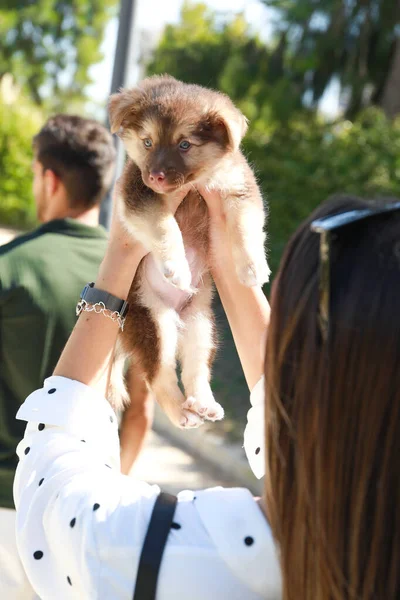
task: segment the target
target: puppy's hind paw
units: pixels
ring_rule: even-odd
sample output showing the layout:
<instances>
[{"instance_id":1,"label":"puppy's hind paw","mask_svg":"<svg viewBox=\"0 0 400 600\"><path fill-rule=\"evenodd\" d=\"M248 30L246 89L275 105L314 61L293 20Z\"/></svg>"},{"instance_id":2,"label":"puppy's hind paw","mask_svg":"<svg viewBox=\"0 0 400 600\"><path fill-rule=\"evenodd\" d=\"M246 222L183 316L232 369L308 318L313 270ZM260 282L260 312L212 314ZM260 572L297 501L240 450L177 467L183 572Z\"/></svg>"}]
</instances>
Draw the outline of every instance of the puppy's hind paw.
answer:
<instances>
[{"instance_id":1,"label":"puppy's hind paw","mask_svg":"<svg viewBox=\"0 0 400 600\"><path fill-rule=\"evenodd\" d=\"M201 418L212 421L221 420L224 416L224 411L223 407L212 398L208 398L207 401L198 400L192 396L188 397L183 406L183 408L192 411L196 412Z\"/></svg>"},{"instance_id":2,"label":"puppy's hind paw","mask_svg":"<svg viewBox=\"0 0 400 600\"><path fill-rule=\"evenodd\" d=\"M207 411L204 417L206 419L210 421L213 421L222 420L224 416L224 410L222 406L218 403L214 401L214 404L208 407Z\"/></svg>"},{"instance_id":3,"label":"puppy's hind paw","mask_svg":"<svg viewBox=\"0 0 400 600\"><path fill-rule=\"evenodd\" d=\"M197 428L204 424L204 419L198 414L190 410L182 409L182 412L179 424L180 428L186 429L190 429Z\"/></svg>"}]
</instances>

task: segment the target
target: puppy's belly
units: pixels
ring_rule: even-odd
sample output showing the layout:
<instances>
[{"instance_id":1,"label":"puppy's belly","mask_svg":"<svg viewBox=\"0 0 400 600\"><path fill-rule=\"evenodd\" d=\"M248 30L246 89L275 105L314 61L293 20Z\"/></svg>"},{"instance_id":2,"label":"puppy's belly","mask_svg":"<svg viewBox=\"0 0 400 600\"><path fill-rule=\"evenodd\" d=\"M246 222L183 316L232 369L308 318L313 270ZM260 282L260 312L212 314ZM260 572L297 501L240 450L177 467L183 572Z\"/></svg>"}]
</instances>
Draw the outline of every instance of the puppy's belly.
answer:
<instances>
[{"instance_id":1,"label":"puppy's belly","mask_svg":"<svg viewBox=\"0 0 400 600\"><path fill-rule=\"evenodd\" d=\"M180 290L167 281L160 271L152 254L148 254L144 259L143 274L152 289L163 302L168 306L179 313L191 297L191 293ZM191 286L196 290L206 269L198 254L194 249L190 248L185 249L186 258L189 264L192 276Z\"/></svg>"}]
</instances>

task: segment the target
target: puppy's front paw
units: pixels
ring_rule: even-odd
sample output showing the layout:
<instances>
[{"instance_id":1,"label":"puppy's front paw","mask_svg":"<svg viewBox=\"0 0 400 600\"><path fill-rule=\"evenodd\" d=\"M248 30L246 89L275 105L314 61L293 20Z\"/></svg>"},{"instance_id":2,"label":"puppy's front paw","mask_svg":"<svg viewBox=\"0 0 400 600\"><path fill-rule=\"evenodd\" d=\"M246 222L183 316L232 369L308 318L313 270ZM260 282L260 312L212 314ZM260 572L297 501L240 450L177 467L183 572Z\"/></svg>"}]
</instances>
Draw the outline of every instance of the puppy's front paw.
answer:
<instances>
[{"instance_id":1,"label":"puppy's front paw","mask_svg":"<svg viewBox=\"0 0 400 600\"><path fill-rule=\"evenodd\" d=\"M265 283L269 281L269 279L271 272L267 262L264 257L263 261L253 262L247 262L243 264L237 262L237 274L242 284L248 287L252 287L261 286Z\"/></svg>"},{"instance_id":2,"label":"puppy's front paw","mask_svg":"<svg viewBox=\"0 0 400 600\"><path fill-rule=\"evenodd\" d=\"M188 292L191 288L191 273L189 265L185 257L181 259L169 260L165 261L162 265L162 271L164 276L171 284L180 289Z\"/></svg>"}]
</instances>

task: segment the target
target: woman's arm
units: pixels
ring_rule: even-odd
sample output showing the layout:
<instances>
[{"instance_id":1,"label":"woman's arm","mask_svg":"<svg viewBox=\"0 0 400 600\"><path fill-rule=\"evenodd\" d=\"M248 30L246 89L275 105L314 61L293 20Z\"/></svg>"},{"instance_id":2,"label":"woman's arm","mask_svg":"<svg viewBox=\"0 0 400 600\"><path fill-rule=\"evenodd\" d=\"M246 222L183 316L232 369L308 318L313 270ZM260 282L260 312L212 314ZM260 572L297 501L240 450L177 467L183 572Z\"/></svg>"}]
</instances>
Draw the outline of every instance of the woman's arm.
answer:
<instances>
[{"instance_id":1,"label":"woman's arm","mask_svg":"<svg viewBox=\"0 0 400 600\"><path fill-rule=\"evenodd\" d=\"M154 400L150 391L142 375L135 366L130 365L126 375L127 388L129 393L130 403L125 409L121 419L120 430L121 462L121 472L128 475L136 461L143 447L147 435L152 426L154 411Z\"/></svg>"},{"instance_id":2,"label":"woman's arm","mask_svg":"<svg viewBox=\"0 0 400 600\"><path fill-rule=\"evenodd\" d=\"M227 229L225 216L223 212L221 199L217 193L201 189L201 193L207 203L210 216L210 233L212 268L213 277L230 326L249 389L252 390L264 372L265 347L270 315L270 309L269 304L261 288L257 287L246 287L240 282L237 276L230 246L229 235Z\"/></svg>"},{"instance_id":3,"label":"woman's arm","mask_svg":"<svg viewBox=\"0 0 400 600\"><path fill-rule=\"evenodd\" d=\"M101 314L93 312L82 312L76 325L63 351L53 374L76 380L95 388L105 397L109 366L119 329L117 323ZM104 259L101 265L95 286L125 300L128 294L132 280L135 275L138 266L145 253L140 244L129 242L118 244L115 240L111 240Z\"/></svg>"},{"instance_id":4,"label":"woman's arm","mask_svg":"<svg viewBox=\"0 0 400 600\"><path fill-rule=\"evenodd\" d=\"M225 263L222 267L216 266L213 270L213 277L230 326L238 353L249 389L252 390L264 372L265 349L270 313L269 304L261 288L255 287L249 288L242 285L237 278L234 265Z\"/></svg>"}]
</instances>

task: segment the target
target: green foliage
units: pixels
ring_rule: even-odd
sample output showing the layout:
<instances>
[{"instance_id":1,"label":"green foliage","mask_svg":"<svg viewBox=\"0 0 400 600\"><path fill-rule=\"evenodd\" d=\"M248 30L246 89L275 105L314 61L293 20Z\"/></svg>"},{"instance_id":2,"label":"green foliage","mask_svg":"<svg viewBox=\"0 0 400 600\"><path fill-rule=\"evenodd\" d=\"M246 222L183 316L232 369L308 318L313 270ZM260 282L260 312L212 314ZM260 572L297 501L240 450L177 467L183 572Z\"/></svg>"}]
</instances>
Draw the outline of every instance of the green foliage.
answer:
<instances>
[{"instance_id":1,"label":"green foliage","mask_svg":"<svg viewBox=\"0 0 400 600\"><path fill-rule=\"evenodd\" d=\"M47 102L53 110L59 110L82 98L85 86L90 83L89 67L102 59L100 48L105 26L111 16L117 0L0 0L0 77L6 73L11 73L18 83L22 84L36 104Z\"/></svg>"},{"instance_id":2,"label":"green foliage","mask_svg":"<svg viewBox=\"0 0 400 600\"><path fill-rule=\"evenodd\" d=\"M177 78L187 82L194 81L202 85L210 87L218 87L219 79L221 75L221 68L229 59L232 49L232 38L237 46L242 46L242 39L246 39L246 25L242 17L237 17L234 23L230 24L225 23L219 28L217 21L216 14L204 4L193 5L185 3L182 9L180 24L167 26L152 59L147 69L149 74L174 73ZM233 28L235 30L239 29L239 36L231 35L229 30Z\"/></svg>"},{"instance_id":3,"label":"green foliage","mask_svg":"<svg viewBox=\"0 0 400 600\"><path fill-rule=\"evenodd\" d=\"M384 195L400 196L400 119L390 122L378 108L365 109L354 122L342 121L331 124L318 119L295 117L284 127L276 128L272 134L263 136L259 131L251 131L245 143L245 151L256 168L260 183L270 206L269 241L272 268L275 273L284 247L292 233L317 205L331 195L337 193L347 193L373 198Z\"/></svg>"},{"instance_id":4,"label":"green foliage","mask_svg":"<svg viewBox=\"0 0 400 600\"><path fill-rule=\"evenodd\" d=\"M32 176L31 165L33 157L32 152L32 137L39 129L43 121L41 114L31 103L20 100L7 104L0 94L0 223L21 228L27 228L35 223L35 209L32 194Z\"/></svg>"}]
</instances>

